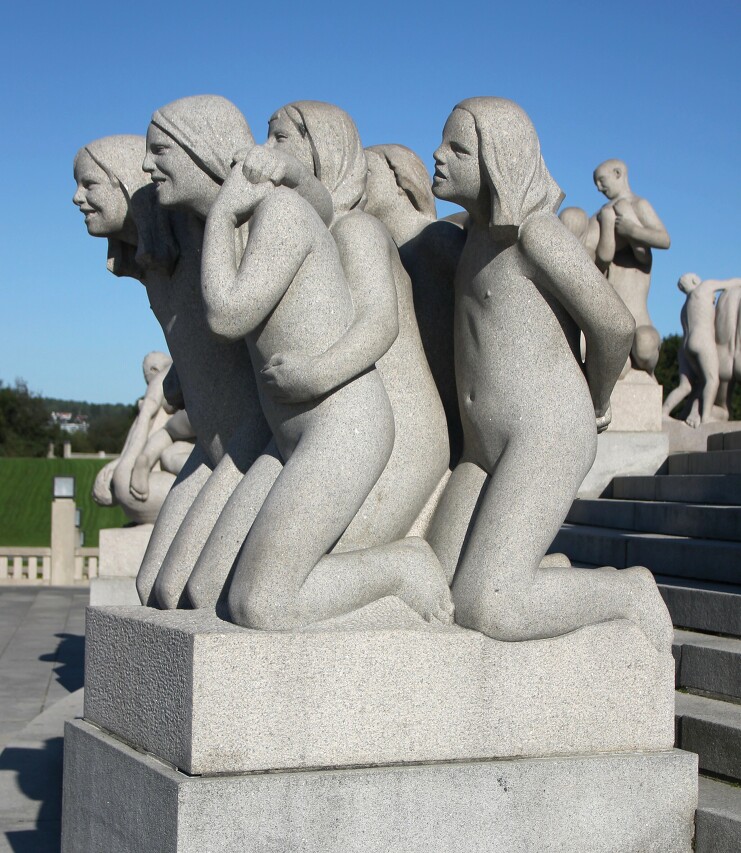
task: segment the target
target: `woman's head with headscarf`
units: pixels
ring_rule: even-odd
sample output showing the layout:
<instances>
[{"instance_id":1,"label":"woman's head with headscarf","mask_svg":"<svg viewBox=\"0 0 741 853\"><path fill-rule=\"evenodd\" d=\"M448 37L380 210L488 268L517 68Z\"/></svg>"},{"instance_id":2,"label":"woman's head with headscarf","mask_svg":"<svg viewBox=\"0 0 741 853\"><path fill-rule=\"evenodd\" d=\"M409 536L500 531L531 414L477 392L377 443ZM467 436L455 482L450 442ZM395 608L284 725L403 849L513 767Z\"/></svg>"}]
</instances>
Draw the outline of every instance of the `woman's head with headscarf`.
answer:
<instances>
[{"instance_id":1,"label":"woman's head with headscarf","mask_svg":"<svg viewBox=\"0 0 741 853\"><path fill-rule=\"evenodd\" d=\"M506 99L493 97L479 97L464 100L455 107L445 126L442 145L434 152L437 165L433 187L436 196L460 203L455 197L460 194L456 184L459 178L468 183L460 188L473 206L487 197L489 227L516 231L529 215L539 212L555 213L563 198L563 193L550 174L543 160L537 134L527 114L515 103ZM479 173L479 186L474 187L473 173L476 167ZM475 188L478 193L474 200L470 197Z\"/></svg>"},{"instance_id":2,"label":"woman's head with headscarf","mask_svg":"<svg viewBox=\"0 0 741 853\"><path fill-rule=\"evenodd\" d=\"M357 129L353 121L345 111L333 105L316 101L298 101L280 108L270 119L267 146L285 145L288 151L317 177L330 193L336 214L343 213L360 205L364 193L367 169L366 159Z\"/></svg>"},{"instance_id":3,"label":"woman's head with headscarf","mask_svg":"<svg viewBox=\"0 0 741 853\"><path fill-rule=\"evenodd\" d=\"M78 151L74 161L74 171L77 187L73 200L83 213L89 233L93 236L109 238L108 269L115 274L140 278L145 270L154 266L170 270L177 256L177 251L168 222L157 206L153 188L146 173L142 169L142 161L145 150L145 138L137 135L116 135L95 140Z\"/></svg>"},{"instance_id":4,"label":"woman's head with headscarf","mask_svg":"<svg viewBox=\"0 0 741 853\"><path fill-rule=\"evenodd\" d=\"M394 189L396 196L401 194L416 211L430 219L436 219L435 201L431 188L431 180L426 168L421 160L411 149L399 144L383 144L366 148L366 155L368 162L368 175L366 189L367 200L366 210L370 213L374 213L374 207L384 204L383 197ZM393 184L388 181L386 173L391 177Z\"/></svg>"},{"instance_id":5,"label":"woman's head with headscarf","mask_svg":"<svg viewBox=\"0 0 741 853\"><path fill-rule=\"evenodd\" d=\"M154 112L147 134L147 150L143 167L151 176L156 186L159 200L163 207L187 210L205 218L222 184L229 173L237 153L254 146L254 140L245 118L235 105L223 97L206 95L186 97L169 104Z\"/></svg>"}]
</instances>

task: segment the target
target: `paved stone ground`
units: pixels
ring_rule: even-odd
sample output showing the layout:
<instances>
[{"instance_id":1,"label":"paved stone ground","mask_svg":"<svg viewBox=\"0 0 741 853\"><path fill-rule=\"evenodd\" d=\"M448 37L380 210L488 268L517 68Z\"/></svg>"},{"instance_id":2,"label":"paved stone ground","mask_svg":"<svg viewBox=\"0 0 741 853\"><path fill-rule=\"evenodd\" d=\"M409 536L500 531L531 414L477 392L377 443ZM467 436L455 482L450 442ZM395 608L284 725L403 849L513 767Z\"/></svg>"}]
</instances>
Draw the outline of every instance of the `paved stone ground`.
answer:
<instances>
[{"instance_id":1,"label":"paved stone ground","mask_svg":"<svg viewBox=\"0 0 741 853\"><path fill-rule=\"evenodd\" d=\"M84 619L89 593L86 587L67 588L0 586L0 755L0 853L57 853L60 848L60 823L63 721L81 713L84 666Z\"/></svg>"}]
</instances>

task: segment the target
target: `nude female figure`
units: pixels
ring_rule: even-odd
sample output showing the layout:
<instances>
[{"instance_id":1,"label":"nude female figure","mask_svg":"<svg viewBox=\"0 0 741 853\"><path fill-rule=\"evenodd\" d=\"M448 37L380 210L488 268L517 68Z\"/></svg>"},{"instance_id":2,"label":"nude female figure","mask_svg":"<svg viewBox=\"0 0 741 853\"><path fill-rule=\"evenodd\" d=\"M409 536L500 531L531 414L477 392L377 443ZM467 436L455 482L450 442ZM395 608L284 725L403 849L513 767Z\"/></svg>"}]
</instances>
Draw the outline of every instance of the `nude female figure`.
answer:
<instances>
[{"instance_id":1,"label":"nude female figure","mask_svg":"<svg viewBox=\"0 0 741 853\"><path fill-rule=\"evenodd\" d=\"M437 197L462 205L471 215L467 238L456 276L455 335L456 376L464 436L464 457L453 473L432 522L429 540L451 581L457 623L499 639L513 641L556 636L599 621L625 617L636 622L660 651L671 651L672 626L651 574L645 569L583 571L573 568L538 568L595 456L597 431L609 425L609 396L624 364L633 339L634 321L617 295L605 282L581 245L554 214L563 195L542 160L538 138L528 117L516 104L501 98L473 98L462 102L450 114L437 152L433 190ZM578 359L579 329L585 333L587 358L583 371Z\"/></svg>"},{"instance_id":2,"label":"nude female figure","mask_svg":"<svg viewBox=\"0 0 741 853\"><path fill-rule=\"evenodd\" d=\"M394 446L394 417L379 372L372 367L320 397L299 403L275 401L267 391L265 367L274 355L293 349L319 357L341 338L352 321L353 306L335 242L314 209L296 193L268 182L248 183L241 162L235 166L212 207L207 220L203 258L203 296L210 327L219 337L245 340L254 364L263 406L283 464L253 522L240 553L228 594L229 616L238 624L257 629L291 629L348 612L387 595L398 595L425 618L450 621L449 593L444 577L416 557L419 549L410 543L407 560L389 560L383 548L365 551L362 560L353 559L353 555L325 556L349 526L385 468ZM235 230L249 219L249 238L240 262L235 249ZM254 494L250 470L231 498L238 501L240 491ZM229 523L229 506L213 533Z\"/></svg>"},{"instance_id":3,"label":"nude female figure","mask_svg":"<svg viewBox=\"0 0 741 853\"><path fill-rule=\"evenodd\" d=\"M430 187L430 177L423 163L414 152L402 145L386 144L366 148L368 167L365 211L379 219L386 227L397 245L402 263L411 280L415 313L425 353L445 411L450 445L450 458L453 465L458 461L462 448L462 434L455 382L453 347L454 274L465 240L465 232L450 221L437 221L434 197Z\"/></svg>"},{"instance_id":4,"label":"nude female figure","mask_svg":"<svg viewBox=\"0 0 741 853\"><path fill-rule=\"evenodd\" d=\"M683 400L694 392L695 398L685 423L696 429L700 424L716 420L713 410L720 383L719 366L719 350L716 344L716 323L715 294L741 287L741 278L723 280L702 280L695 273L686 273L678 280L678 287L687 297L680 313L684 336L679 352L679 384L667 397L664 403L662 413L665 418L669 417L672 410Z\"/></svg>"},{"instance_id":5,"label":"nude female figure","mask_svg":"<svg viewBox=\"0 0 741 853\"><path fill-rule=\"evenodd\" d=\"M445 414L424 354L415 316L411 284L393 240L382 224L361 209L366 184L367 164L355 123L341 108L321 102L301 101L282 107L270 118L267 147L289 152L310 175L316 176L331 194L335 217L330 229L339 251L354 306L354 321L343 337L323 354L307 359L298 351L277 353L270 361L265 372L269 388L279 398L301 400L307 394L326 393L376 363L391 402L396 436L392 456L368 500L341 538L334 551L347 551L393 541L407 534L448 467L449 451Z\"/></svg>"},{"instance_id":6,"label":"nude female figure","mask_svg":"<svg viewBox=\"0 0 741 853\"><path fill-rule=\"evenodd\" d=\"M74 163L77 186L74 202L83 210L90 235L109 239L108 266L115 275L135 277L145 285L151 308L160 323L178 371L180 382L197 442L162 506L136 583L143 603L178 606L184 586L176 576L169 590L163 580L159 602L152 588L163 566L179 566L187 578L203 544L192 525L183 522L218 462L227 457L224 469L233 464L233 483L238 482L268 441L270 433L259 405L249 357L243 345L217 340L208 329L200 292L200 269L203 220L190 213L172 213L159 203L162 197L141 167L147 150L142 136L115 136L97 140L79 151ZM201 155L214 171L222 168L227 174L233 152L227 153L227 164L219 167L215 146L238 149L252 141L250 131L236 106L222 98L205 96L176 102L163 110L171 120L171 131L194 141L193 155ZM197 510L201 519L208 510L214 521L222 507L205 493ZM201 173L214 198L220 187L215 178ZM213 122L197 126L198 117L206 113ZM176 535L183 527L183 535L170 554ZM189 165L195 161L183 150ZM234 445L229 454L225 452L230 441Z\"/></svg>"}]
</instances>

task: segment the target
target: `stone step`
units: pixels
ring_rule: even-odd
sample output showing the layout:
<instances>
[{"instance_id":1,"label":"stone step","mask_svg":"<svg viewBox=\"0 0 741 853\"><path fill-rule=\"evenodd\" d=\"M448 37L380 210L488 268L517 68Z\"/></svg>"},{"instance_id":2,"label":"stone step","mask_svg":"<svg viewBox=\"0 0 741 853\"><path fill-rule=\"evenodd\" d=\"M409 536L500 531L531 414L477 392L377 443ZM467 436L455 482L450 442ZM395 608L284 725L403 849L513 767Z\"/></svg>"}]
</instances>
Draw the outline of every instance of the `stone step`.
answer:
<instances>
[{"instance_id":1,"label":"stone step","mask_svg":"<svg viewBox=\"0 0 741 853\"><path fill-rule=\"evenodd\" d=\"M741 541L741 506L715 506L684 503L613 499L576 499L567 517L568 523L652 533L691 537L703 539Z\"/></svg>"},{"instance_id":2,"label":"stone step","mask_svg":"<svg viewBox=\"0 0 741 853\"><path fill-rule=\"evenodd\" d=\"M564 524L551 545L550 552L563 552L574 562L598 566L614 566L620 568L638 565L646 566L655 574L725 583L737 583L741 577L741 543L711 540L701 540L655 533L643 533L592 526Z\"/></svg>"},{"instance_id":3,"label":"stone step","mask_svg":"<svg viewBox=\"0 0 741 853\"><path fill-rule=\"evenodd\" d=\"M723 450L721 451L711 451L671 454L667 460L667 474L672 475L705 474L741 474L741 450Z\"/></svg>"},{"instance_id":4,"label":"stone step","mask_svg":"<svg viewBox=\"0 0 741 853\"><path fill-rule=\"evenodd\" d=\"M741 849L741 788L713 779L699 776L699 798L696 818L695 853L739 853Z\"/></svg>"},{"instance_id":5,"label":"stone step","mask_svg":"<svg viewBox=\"0 0 741 853\"><path fill-rule=\"evenodd\" d=\"M741 431L736 431L724 433L720 432L707 437L707 451L733 450L741 450Z\"/></svg>"},{"instance_id":6,"label":"stone step","mask_svg":"<svg viewBox=\"0 0 741 853\"><path fill-rule=\"evenodd\" d=\"M710 632L741 637L741 587L731 584L720 584L656 575L656 580L675 626L693 631Z\"/></svg>"},{"instance_id":7,"label":"stone step","mask_svg":"<svg viewBox=\"0 0 741 853\"><path fill-rule=\"evenodd\" d=\"M677 687L700 691L734 699L741 700L741 640L675 629L674 640L674 651L677 664Z\"/></svg>"},{"instance_id":8,"label":"stone step","mask_svg":"<svg viewBox=\"0 0 741 853\"><path fill-rule=\"evenodd\" d=\"M675 709L677 738L676 745L680 749L698 754L700 770L736 781L741 781L741 705L712 698L685 693L677 692Z\"/></svg>"},{"instance_id":9,"label":"stone step","mask_svg":"<svg viewBox=\"0 0 741 853\"><path fill-rule=\"evenodd\" d=\"M612 497L619 499L648 501L652 500L698 504L727 505L741 505L741 475L734 474L722 475L670 475L664 474L653 476L622 476L614 478L612 485Z\"/></svg>"}]
</instances>

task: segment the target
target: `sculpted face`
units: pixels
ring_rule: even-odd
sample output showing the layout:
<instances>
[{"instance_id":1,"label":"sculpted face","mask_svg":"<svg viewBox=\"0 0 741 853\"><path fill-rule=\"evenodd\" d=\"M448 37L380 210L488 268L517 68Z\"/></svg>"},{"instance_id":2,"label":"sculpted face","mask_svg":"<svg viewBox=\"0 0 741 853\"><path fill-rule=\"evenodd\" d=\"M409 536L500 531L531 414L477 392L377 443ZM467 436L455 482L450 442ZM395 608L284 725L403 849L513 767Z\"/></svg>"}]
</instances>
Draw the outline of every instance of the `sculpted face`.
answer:
<instances>
[{"instance_id":1,"label":"sculpted face","mask_svg":"<svg viewBox=\"0 0 741 853\"><path fill-rule=\"evenodd\" d=\"M307 135L302 134L295 122L281 109L270 118L268 136L265 147L282 147L305 167L311 174L315 174L314 159L310 141Z\"/></svg>"},{"instance_id":2,"label":"sculpted face","mask_svg":"<svg viewBox=\"0 0 741 853\"><path fill-rule=\"evenodd\" d=\"M128 202L119 183L113 183L104 170L95 162L87 151L83 149L75 160L74 175L77 185L73 201L84 215L87 229L90 236L105 237L112 236L122 231L128 214Z\"/></svg>"},{"instance_id":3,"label":"sculpted face","mask_svg":"<svg viewBox=\"0 0 741 853\"><path fill-rule=\"evenodd\" d=\"M621 171L618 167L606 166L604 165L597 168L594 173L594 182L598 190L606 196L610 200L617 198L622 187L622 175Z\"/></svg>"},{"instance_id":4,"label":"sculpted face","mask_svg":"<svg viewBox=\"0 0 741 853\"><path fill-rule=\"evenodd\" d=\"M372 151L365 150L368 166L366 186L366 212L379 218L388 207L400 194L404 194L397 185L395 176L384 158Z\"/></svg>"},{"instance_id":5,"label":"sculpted face","mask_svg":"<svg viewBox=\"0 0 741 853\"><path fill-rule=\"evenodd\" d=\"M701 282L700 277L694 273L686 273L679 278L678 287L683 293L688 294L698 286Z\"/></svg>"},{"instance_id":6,"label":"sculpted face","mask_svg":"<svg viewBox=\"0 0 741 853\"><path fill-rule=\"evenodd\" d=\"M142 169L150 175L156 187L158 200L163 208L176 208L198 212L207 211L218 192L218 186L195 162L185 150L171 137L155 125L150 123L147 133L146 142L147 151Z\"/></svg>"},{"instance_id":7,"label":"sculpted face","mask_svg":"<svg viewBox=\"0 0 741 853\"><path fill-rule=\"evenodd\" d=\"M432 188L434 195L438 198L456 203L468 209L478 201L481 191L481 172L479 162L479 145L473 116L465 110L455 109L446 122L440 147L433 153L436 165Z\"/></svg>"}]
</instances>

